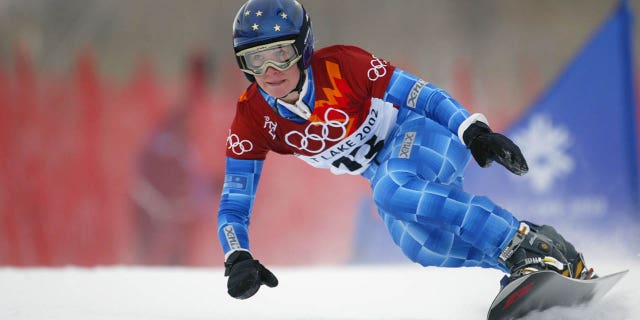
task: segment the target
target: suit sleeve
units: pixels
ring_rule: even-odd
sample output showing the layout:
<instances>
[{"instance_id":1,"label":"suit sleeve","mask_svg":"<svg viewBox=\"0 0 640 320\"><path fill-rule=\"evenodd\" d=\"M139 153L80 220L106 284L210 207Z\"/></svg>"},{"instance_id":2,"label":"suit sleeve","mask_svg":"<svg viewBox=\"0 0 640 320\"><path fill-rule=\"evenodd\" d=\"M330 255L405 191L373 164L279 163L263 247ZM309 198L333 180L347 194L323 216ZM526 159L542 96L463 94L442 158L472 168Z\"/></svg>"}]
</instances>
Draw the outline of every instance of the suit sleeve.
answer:
<instances>
[{"instance_id":1,"label":"suit sleeve","mask_svg":"<svg viewBox=\"0 0 640 320\"><path fill-rule=\"evenodd\" d=\"M250 222L251 214L254 201L263 165L263 160L246 160L227 157L225 168L225 178L218 213L218 235L225 257L231 252L237 250L249 250L249 240L248 229Z\"/></svg>"},{"instance_id":2,"label":"suit sleeve","mask_svg":"<svg viewBox=\"0 0 640 320\"><path fill-rule=\"evenodd\" d=\"M383 99L397 105L402 109L406 109L420 114L433 120L446 127L453 133L458 134L458 130L463 122L470 117L469 112L446 92L442 89L415 76L400 69L395 69L387 88Z\"/></svg>"}]
</instances>

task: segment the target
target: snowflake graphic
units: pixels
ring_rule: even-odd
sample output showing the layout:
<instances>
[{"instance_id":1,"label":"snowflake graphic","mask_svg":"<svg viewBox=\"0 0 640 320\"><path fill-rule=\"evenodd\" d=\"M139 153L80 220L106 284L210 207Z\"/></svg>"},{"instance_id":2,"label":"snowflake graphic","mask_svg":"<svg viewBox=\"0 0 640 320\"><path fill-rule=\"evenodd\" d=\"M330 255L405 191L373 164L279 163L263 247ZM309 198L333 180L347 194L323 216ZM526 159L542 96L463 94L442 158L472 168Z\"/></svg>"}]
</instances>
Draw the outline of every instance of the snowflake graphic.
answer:
<instances>
[{"instance_id":1,"label":"snowflake graphic","mask_svg":"<svg viewBox=\"0 0 640 320\"><path fill-rule=\"evenodd\" d=\"M531 184L533 190L540 193L549 191L556 180L571 173L575 167L575 163L566 150L572 145L572 139L569 130L565 127L554 125L549 117L542 115L536 115L530 121L528 127L517 133L513 137L514 142L520 146L527 161L530 169L529 173L525 176Z\"/></svg>"}]
</instances>

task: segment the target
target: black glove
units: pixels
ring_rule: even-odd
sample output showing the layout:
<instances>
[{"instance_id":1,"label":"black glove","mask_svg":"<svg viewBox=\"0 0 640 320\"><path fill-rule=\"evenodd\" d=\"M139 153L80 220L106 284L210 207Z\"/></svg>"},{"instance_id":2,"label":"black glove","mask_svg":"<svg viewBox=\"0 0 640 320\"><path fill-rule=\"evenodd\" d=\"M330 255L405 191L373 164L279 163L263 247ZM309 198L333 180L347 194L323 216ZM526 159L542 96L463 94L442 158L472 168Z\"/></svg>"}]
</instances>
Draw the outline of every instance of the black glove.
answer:
<instances>
[{"instance_id":1,"label":"black glove","mask_svg":"<svg viewBox=\"0 0 640 320\"><path fill-rule=\"evenodd\" d=\"M511 140L501 134L492 132L488 125L480 121L477 121L472 124L464 131L463 136L464 143L468 146L474 158L480 166L484 168L489 166L491 162L495 160L516 175L524 175L528 170L528 165L518 146L514 144Z\"/></svg>"},{"instance_id":2,"label":"black glove","mask_svg":"<svg viewBox=\"0 0 640 320\"><path fill-rule=\"evenodd\" d=\"M227 284L229 296L239 299L246 299L254 295L262 284L264 284L270 287L274 287L278 285L278 281L274 274L264 267L259 261L254 259L248 251L235 251L227 259L225 263L225 276L229 276Z\"/></svg>"}]
</instances>

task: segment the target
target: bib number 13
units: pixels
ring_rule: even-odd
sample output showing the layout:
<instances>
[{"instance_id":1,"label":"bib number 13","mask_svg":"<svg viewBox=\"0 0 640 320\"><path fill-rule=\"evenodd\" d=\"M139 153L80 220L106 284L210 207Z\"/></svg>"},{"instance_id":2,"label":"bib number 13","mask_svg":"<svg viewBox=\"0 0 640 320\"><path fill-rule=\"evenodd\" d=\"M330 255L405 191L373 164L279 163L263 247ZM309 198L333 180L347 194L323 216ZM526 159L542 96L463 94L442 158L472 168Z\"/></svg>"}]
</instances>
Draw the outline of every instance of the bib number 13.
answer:
<instances>
[{"instance_id":1,"label":"bib number 13","mask_svg":"<svg viewBox=\"0 0 640 320\"><path fill-rule=\"evenodd\" d=\"M378 140L377 136L373 135L371 139L367 140L364 144L353 149L349 154L339 158L332 163L333 166L339 169L345 169L351 172L355 172L361 169L365 164L369 163L382 148L384 145L384 140Z\"/></svg>"}]
</instances>

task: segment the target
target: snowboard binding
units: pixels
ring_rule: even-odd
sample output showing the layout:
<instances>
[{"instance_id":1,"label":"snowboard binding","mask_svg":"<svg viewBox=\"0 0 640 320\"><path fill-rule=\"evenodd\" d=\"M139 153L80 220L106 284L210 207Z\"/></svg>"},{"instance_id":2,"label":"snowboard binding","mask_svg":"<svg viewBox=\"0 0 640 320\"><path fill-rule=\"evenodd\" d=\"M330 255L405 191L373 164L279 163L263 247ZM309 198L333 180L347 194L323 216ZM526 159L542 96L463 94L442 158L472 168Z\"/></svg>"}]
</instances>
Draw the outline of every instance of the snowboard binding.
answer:
<instances>
[{"instance_id":1,"label":"snowboard binding","mask_svg":"<svg viewBox=\"0 0 640 320\"><path fill-rule=\"evenodd\" d=\"M577 252L574 246L563 238L553 227L545 225L540 226L527 222L521 222L518 231L510 242L500 254L499 259L510 271L510 275L501 281L502 285L522 276L535 272L545 270L551 270L570 278L579 279L590 279L594 277L592 269L586 267L582 254Z\"/></svg>"}]
</instances>

